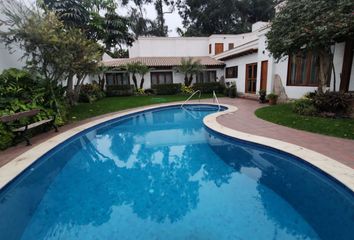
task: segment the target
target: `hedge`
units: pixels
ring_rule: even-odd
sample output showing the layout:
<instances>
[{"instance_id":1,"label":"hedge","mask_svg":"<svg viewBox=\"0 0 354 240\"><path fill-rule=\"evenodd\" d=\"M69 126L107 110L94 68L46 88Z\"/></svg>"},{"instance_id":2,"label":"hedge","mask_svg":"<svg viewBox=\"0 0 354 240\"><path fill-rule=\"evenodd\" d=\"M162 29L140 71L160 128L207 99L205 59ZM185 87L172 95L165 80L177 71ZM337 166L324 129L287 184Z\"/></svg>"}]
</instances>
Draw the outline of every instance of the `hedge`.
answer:
<instances>
[{"instance_id":1,"label":"hedge","mask_svg":"<svg viewBox=\"0 0 354 240\"><path fill-rule=\"evenodd\" d=\"M212 93L214 90L217 93L223 93L224 91L224 87L218 82L211 82L207 83L195 83L193 86L194 91L199 90L203 93Z\"/></svg>"},{"instance_id":2,"label":"hedge","mask_svg":"<svg viewBox=\"0 0 354 240\"><path fill-rule=\"evenodd\" d=\"M173 95L179 93L181 90L181 84L163 84L159 85L153 85L152 88L153 89L155 90L157 95Z\"/></svg>"},{"instance_id":3,"label":"hedge","mask_svg":"<svg viewBox=\"0 0 354 240\"><path fill-rule=\"evenodd\" d=\"M130 96L134 94L134 85L107 85L106 88L106 92L107 96Z\"/></svg>"}]
</instances>

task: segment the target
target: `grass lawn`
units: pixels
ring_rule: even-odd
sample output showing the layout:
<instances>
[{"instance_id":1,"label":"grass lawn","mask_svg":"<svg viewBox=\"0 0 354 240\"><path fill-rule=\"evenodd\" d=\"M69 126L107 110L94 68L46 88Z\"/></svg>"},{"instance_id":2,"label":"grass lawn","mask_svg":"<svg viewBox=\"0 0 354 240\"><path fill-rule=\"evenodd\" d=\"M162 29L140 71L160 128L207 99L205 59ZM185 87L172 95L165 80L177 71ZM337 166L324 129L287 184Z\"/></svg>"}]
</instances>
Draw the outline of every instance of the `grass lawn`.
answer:
<instances>
[{"instance_id":1,"label":"grass lawn","mask_svg":"<svg viewBox=\"0 0 354 240\"><path fill-rule=\"evenodd\" d=\"M354 139L354 119L336 119L316 117L304 116L296 114L292 110L292 103L288 104L281 104L273 106L264 107L259 109L255 112L256 116L262 119L278 124L293 128L321 134L350 139Z\"/></svg>"},{"instance_id":2,"label":"grass lawn","mask_svg":"<svg viewBox=\"0 0 354 240\"><path fill-rule=\"evenodd\" d=\"M80 103L76 106L72 107L69 112L69 121L77 121L96 116L108 113L136 107L149 105L163 103L178 101L184 101L189 97L185 95L170 95L166 96L160 95L162 96L139 96L117 97L108 97L90 104L91 103ZM212 98L212 94L203 94L200 98ZM192 98L194 99L198 99L198 95Z\"/></svg>"}]
</instances>

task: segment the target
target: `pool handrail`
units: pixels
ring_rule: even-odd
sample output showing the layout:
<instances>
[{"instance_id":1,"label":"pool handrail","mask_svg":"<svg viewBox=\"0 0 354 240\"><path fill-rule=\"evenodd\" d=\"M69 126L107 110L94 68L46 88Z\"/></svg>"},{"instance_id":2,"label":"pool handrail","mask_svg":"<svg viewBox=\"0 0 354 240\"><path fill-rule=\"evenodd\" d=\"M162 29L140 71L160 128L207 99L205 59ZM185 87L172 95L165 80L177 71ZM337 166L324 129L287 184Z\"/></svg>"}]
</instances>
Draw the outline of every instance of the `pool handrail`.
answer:
<instances>
[{"instance_id":1,"label":"pool handrail","mask_svg":"<svg viewBox=\"0 0 354 240\"><path fill-rule=\"evenodd\" d=\"M193 92L187 99L187 100L184 101L181 105L182 108L195 94L199 92L199 103L200 101L201 95L201 91L199 90L197 90Z\"/></svg>"},{"instance_id":2,"label":"pool handrail","mask_svg":"<svg viewBox=\"0 0 354 240\"><path fill-rule=\"evenodd\" d=\"M218 113L220 111L221 107L221 106L216 95L215 91L213 91L213 103L215 103L215 101L218 105Z\"/></svg>"}]
</instances>

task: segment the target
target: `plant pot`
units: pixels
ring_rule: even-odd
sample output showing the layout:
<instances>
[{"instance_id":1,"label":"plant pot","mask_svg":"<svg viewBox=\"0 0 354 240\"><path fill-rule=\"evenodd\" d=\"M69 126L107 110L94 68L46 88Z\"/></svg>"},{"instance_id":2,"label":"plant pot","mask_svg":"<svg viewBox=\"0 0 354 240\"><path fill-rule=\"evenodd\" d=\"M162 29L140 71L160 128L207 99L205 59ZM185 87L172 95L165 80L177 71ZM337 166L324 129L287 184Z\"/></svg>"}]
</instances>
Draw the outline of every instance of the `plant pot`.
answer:
<instances>
[{"instance_id":1,"label":"plant pot","mask_svg":"<svg viewBox=\"0 0 354 240\"><path fill-rule=\"evenodd\" d=\"M266 101L266 95L260 95L259 98L259 102L261 103L265 103Z\"/></svg>"},{"instance_id":2,"label":"plant pot","mask_svg":"<svg viewBox=\"0 0 354 240\"><path fill-rule=\"evenodd\" d=\"M269 104L272 105L276 105L277 103L277 99L269 99Z\"/></svg>"}]
</instances>

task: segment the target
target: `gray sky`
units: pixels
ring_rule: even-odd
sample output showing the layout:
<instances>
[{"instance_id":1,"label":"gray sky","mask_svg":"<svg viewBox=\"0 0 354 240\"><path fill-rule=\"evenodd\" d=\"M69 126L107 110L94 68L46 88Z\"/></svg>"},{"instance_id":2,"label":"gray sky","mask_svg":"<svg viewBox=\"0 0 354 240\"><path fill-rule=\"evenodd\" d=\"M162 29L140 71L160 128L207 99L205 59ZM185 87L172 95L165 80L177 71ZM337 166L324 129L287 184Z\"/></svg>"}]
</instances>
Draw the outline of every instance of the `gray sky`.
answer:
<instances>
[{"instance_id":1,"label":"gray sky","mask_svg":"<svg viewBox=\"0 0 354 240\"><path fill-rule=\"evenodd\" d=\"M169 36L178 36L176 29L178 27L182 28L182 20L178 13L176 9L175 10L172 14L165 14L166 25L168 26L169 30ZM156 11L153 5L154 4L149 4L145 6L145 9L146 17L153 20L156 19ZM118 8L118 13L122 15L126 15L129 9L130 8L124 7L120 7L122 8ZM19 0L23 2L32 4L36 2L36 0ZM165 11L168 11L167 7L166 9L165 7Z\"/></svg>"}]
</instances>

